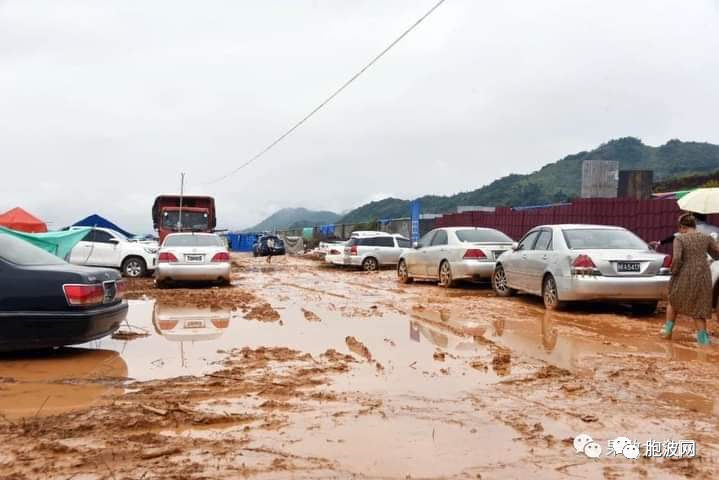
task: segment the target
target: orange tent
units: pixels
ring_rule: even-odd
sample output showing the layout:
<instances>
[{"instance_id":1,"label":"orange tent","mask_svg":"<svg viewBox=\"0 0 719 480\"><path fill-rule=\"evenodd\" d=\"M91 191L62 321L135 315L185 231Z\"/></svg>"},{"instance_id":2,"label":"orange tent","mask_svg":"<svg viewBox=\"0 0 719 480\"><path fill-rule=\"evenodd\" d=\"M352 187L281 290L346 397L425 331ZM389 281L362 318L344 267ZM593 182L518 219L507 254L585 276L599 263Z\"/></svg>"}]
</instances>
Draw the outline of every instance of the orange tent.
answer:
<instances>
[{"instance_id":1,"label":"orange tent","mask_svg":"<svg viewBox=\"0 0 719 480\"><path fill-rule=\"evenodd\" d=\"M4 213L0 214L0 225L10 229L31 233L38 233L47 232L47 225L42 221L21 208L19 206Z\"/></svg>"}]
</instances>

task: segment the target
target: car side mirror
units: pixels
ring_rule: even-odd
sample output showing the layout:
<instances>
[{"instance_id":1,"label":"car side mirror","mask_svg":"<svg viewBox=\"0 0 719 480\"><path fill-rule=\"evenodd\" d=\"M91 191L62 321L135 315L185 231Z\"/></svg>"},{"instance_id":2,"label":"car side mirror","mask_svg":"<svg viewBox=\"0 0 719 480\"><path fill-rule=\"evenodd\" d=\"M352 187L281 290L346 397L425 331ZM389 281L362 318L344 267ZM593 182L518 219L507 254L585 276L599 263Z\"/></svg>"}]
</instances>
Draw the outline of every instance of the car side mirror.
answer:
<instances>
[{"instance_id":1,"label":"car side mirror","mask_svg":"<svg viewBox=\"0 0 719 480\"><path fill-rule=\"evenodd\" d=\"M519 248L519 243L517 242L513 242L511 248L513 251L517 251Z\"/></svg>"},{"instance_id":2,"label":"car side mirror","mask_svg":"<svg viewBox=\"0 0 719 480\"><path fill-rule=\"evenodd\" d=\"M420 247L420 246L419 242L413 242L412 244L412 248L415 249L419 249Z\"/></svg>"},{"instance_id":3,"label":"car side mirror","mask_svg":"<svg viewBox=\"0 0 719 480\"><path fill-rule=\"evenodd\" d=\"M117 239L113 238L111 239L109 239L108 242L115 245L117 245L121 242Z\"/></svg>"}]
</instances>

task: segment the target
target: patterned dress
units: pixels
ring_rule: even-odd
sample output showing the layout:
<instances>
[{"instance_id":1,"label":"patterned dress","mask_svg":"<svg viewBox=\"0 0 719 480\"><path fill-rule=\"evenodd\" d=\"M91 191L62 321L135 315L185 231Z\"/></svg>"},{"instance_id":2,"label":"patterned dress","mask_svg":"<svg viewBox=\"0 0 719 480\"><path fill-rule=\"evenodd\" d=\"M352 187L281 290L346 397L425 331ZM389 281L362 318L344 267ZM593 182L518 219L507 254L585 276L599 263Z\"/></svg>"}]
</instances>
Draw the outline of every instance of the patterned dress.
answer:
<instances>
[{"instance_id":1,"label":"patterned dress","mask_svg":"<svg viewBox=\"0 0 719 480\"><path fill-rule=\"evenodd\" d=\"M707 254L719 259L719 245L708 235L696 231L676 236L673 247L672 277L669 290L669 301L677 313L701 319L711 318L712 308L712 296L713 290L710 269Z\"/></svg>"}]
</instances>

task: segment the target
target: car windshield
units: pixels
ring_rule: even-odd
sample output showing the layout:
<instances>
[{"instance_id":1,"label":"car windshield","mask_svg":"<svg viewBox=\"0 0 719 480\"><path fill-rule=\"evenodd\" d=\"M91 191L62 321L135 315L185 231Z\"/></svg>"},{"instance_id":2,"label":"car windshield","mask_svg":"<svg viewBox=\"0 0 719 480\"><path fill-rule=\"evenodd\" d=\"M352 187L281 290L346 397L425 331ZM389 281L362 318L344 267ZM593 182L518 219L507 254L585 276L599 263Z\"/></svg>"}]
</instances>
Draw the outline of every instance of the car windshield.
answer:
<instances>
[{"instance_id":1,"label":"car windshield","mask_svg":"<svg viewBox=\"0 0 719 480\"><path fill-rule=\"evenodd\" d=\"M220 247L224 246L222 241L217 235L191 235L171 235L166 238L163 246L168 247Z\"/></svg>"},{"instance_id":2,"label":"car windshield","mask_svg":"<svg viewBox=\"0 0 719 480\"><path fill-rule=\"evenodd\" d=\"M0 234L0 257L9 262L17 265L28 266L51 265L61 265L67 263L59 258L21 239L5 234Z\"/></svg>"},{"instance_id":3,"label":"car windshield","mask_svg":"<svg viewBox=\"0 0 719 480\"><path fill-rule=\"evenodd\" d=\"M207 230L209 225L207 212L202 212L182 211L182 223L181 227L184 229ZM166 211L163 215L162 226L171 229L180 229L179 218L179 211Z\"/></svg>"},{"instance_id":4,"label":"car windshield","mask_svg":"<svg viewBox=\"0 0 719 480\"><path fill-rule=\"evenodd\" d=\"M608 249L645 250L648 248L646 243L629 231L621 229L572 229L563 231L566 242L569 248L573 250Z\"/></svg>"},{"instance_id":5,"label":"car windshield","mask_svg":"<svg viewBox=\"0 0 719 480\"><path fill-rule=\"evenodd\" d=\"M512 239L500 231L494 230L486 230L468 229L466 230L460 230L456 231L456 236L461 242L474 243L511 243Z\"/></svg>"}]
</instances>

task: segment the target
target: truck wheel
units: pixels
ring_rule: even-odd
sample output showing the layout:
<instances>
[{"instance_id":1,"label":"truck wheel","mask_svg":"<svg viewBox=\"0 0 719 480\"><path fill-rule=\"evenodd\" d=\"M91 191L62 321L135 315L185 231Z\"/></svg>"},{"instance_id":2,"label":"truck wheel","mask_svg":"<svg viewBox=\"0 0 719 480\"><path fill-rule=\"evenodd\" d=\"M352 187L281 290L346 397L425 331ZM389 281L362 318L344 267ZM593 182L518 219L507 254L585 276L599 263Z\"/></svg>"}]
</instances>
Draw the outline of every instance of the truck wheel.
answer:
<instances>
[{"instance_id":1,"label":"truck wheel","mask_svg":"<svg viewBox=\"0 0 719 480\"><path fill-rule=\"evenodd\" d=\"M142 258L138 257L128 257L123 260L121 269L124 276L132 278L139 278L145 276L147 269L145 262Z\"/></svg>"}]
</instances>

